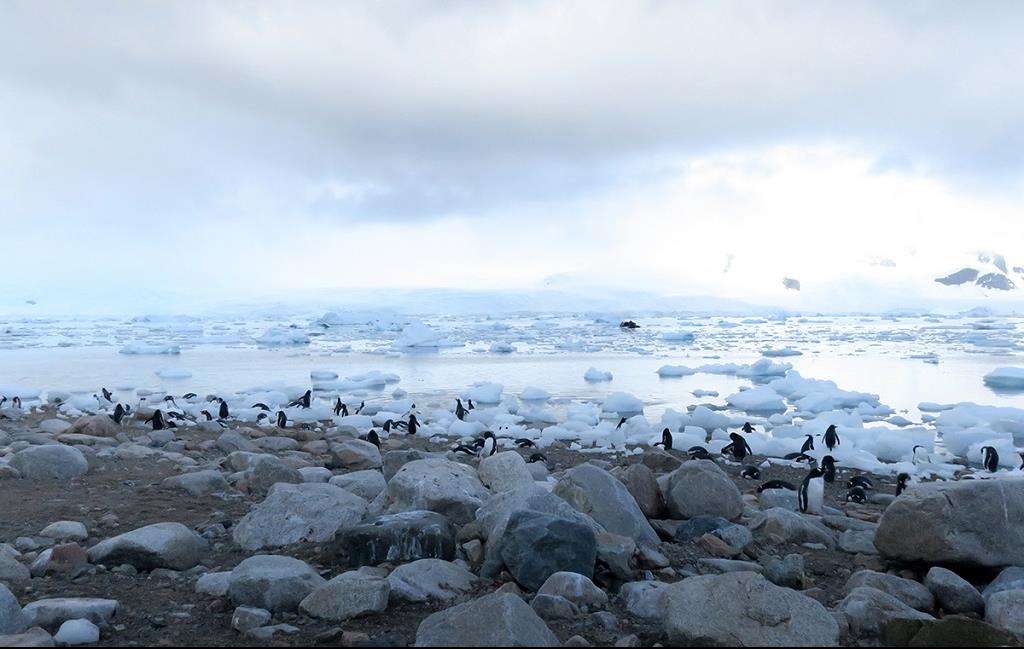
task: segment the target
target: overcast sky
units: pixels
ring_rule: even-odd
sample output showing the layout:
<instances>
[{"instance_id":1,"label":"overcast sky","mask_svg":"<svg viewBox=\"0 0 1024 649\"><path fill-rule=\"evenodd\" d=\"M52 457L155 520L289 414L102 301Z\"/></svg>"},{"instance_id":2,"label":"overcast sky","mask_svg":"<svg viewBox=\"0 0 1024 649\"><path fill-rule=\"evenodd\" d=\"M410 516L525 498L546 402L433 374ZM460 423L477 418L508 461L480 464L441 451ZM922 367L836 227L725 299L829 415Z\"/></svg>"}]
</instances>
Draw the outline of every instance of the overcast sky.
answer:
<instances>
[{"instance_id":1,"label":"overcast sky","mask_svg":"<svg viewBox=\"0 0 1024 649\"><path fill-rule=\"evenodd\" d=\"M7 299L59 300L73 293L111 301L164 293L250 299L329 287L457 287L477 289L604 286L672 294L718 295L771 303L797 299L782 287L783 276L798 278L807 294L942 289L927 279L959 269L981 250L1001 251L1013 265L1024 265L1024 4L1017 2L508 2L6 2L0 5L0 290Z\"/></svg>"}]
</instances>

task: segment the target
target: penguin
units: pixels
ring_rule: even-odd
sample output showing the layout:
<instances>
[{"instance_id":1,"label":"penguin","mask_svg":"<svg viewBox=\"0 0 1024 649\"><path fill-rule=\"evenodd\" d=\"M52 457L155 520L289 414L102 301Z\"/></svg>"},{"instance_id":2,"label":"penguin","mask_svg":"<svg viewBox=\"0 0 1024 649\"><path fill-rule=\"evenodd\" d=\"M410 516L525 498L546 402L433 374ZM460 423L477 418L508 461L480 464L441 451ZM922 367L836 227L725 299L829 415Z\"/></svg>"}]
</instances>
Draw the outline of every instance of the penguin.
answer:
<instances>
[{"instance_id":1,"label":"penguin","mask_svg":"<svg viewBox=\"0 0 1024 649\"><path fill-rule=\"evenodd\" d=\"M801 462L816 463L816 460L812 457L804 453L790 453L786 455L785 454L784 459L792 461Z\"/></svg>"},{"instance_id":2,"label":"penguin","mask_svg":"<svg viewBox=\"0 0 1024 649\"><path fill-rule=\"evenodd\" d=\"M406 426L409 435L415 435L419 426L419 423L416 415L411 413L409 416L409 420Z\"/></svg>"},{"instance_id":3,"label":"penguin","mask_svg":"<svg viewBox=\"0 0 1024 649\"><path fill-rule=\"evenodd\" d=\"M615 429L618 430L624 425L627 420L627 418L623 417L621 417Z\"/></svg>"},{"instance_id":4,"label":"penguin","mask_svg":"<svg viewBox=\"0 0 1024 649\"><path fill-rule=\"evenodd\" d=\"M467 410L473 410L475 407L472 401L472 399L468 399L468 406Z\"/></svg>"},{"instance_id":5,"label":"penguin","mask_svg":"<svg viewBox=\"0 0 1024 649\"><path fill-rule=\"evenodd\" d=\"M365 401L361 401L359 406L356 410L354 414L359 415L365 407ZM346 408L344 410L343 408L343 413L346 417L347 415L347 408Z\"/></svg>"},{"instance_id":6,"label":"penguin","mask_svg":"<svg viewBox=\"0 0 1024 649\"><path fill-rule=\"evenodd\" d=\"M862 504L867 501L867 494L865 489L860 486L855 486L848 489L846 496L846 501Z\"/></svg>"},{"instance_id":7,"label":"penguin","mask_svg":"<svg viewBox=\"0 0 1024 649\"><path fill-rule=\"evenodd\" d=\"M897 496L901 495L902 492L906 490L910 476L908 473L900 473L897 477L896 491L895 495Z\"/></svg>"},{"instance_id":8,"label":"penguin","mask_svg":"<svg viewBox=\"0 0 1024 649\"><path fill-rule=\"evenodd\" d=\"M997 450L991 446L986 446L982 448L983 458L983 464L986 470L991 473L996 472L998 468L999 456Z\"/></svg>"},{"instance_id":9,"label":"penguin","mask_svg":"<svg viewBox=\"0 0 1024 649\"><path fill-rule=\"evenodd\" d=\"M310 408L311 404L311 390L306 390L303 396L289 403L289 407L300 406L305 409Z\"/></svg>"},{"instance_id":10,"label":"penguin","mask_svg":"<svg viewBox=\"0 0 1024 649\"><path fill-rule=\"evenodd\" d=\"M743 436L737 433L730 433L731 443L722 448L722 455L731 452L736 461L741 461L749 454L754 454Z\"/></svg>"},{"instance_id":11,"label":"penguin","mask_svg":"<svg viewBox=\"0 0 1024 649\"><path fill-rule=\"evenodd\" d=\"M673 436L669 428L664 428L662 432L662 441L654 444L654 446L663 446L665 450L671 450L673 447Z\"/></svg>"},{"instance_id":12,"label":"penguin","mask_svg":"<svg viewBox=\"0 0 1024 649\"><path fill-rule=\"evenodd\" d=\"M229 409L225 400L221 400L219 410L219 419L227 419L229 416Z\"/></svg>"},{"instance_id":13,"label":"penguin","mask_svg":"<svg viewBox=\"0 0 1024 649\"><path fill-rule=\"evenodd\" d=\"M740 474L742 478L747 479L756 480L760 479L761 475L760 471L757 467L753 466L747 466L742 469Z\"/></svg>"},{"instance_id":14,"label":"penguin","mask_svg":"<svg viewBox=\"0 0 1024 649\"><path fill-rule=\"evenodd\" d=\"M198 396L195 392L190 392L185 394L182 398L187 401L194 399Z\"/></svg>"},{"instance_id":15,"label":"penguin","mask_svg":"<svg viewBox=\"0 0 1024 649\"><path fill-rule=\"evenodd\" d=\"M759 493L769 489L783 489L792 491L796 491L797 487L791 483L781 480L772 480L765 482L758 486L757 491Z\"/></svg>"},{"instance_id":16,"label":"penguin","mask_svg":"<svg viewBox=\"0 0 1024 649\"><path fill-rule=\"evenodd\" d=\"M493 455L496 453L497 441L492 431L485 431L483 434L483 445L481 453L481 457L488 457Z\"/></svg>"},{"instance_id":17,"label":"penguin","mask_svg":"<svg viewBox=\"0 0 1024 649\"><path fill-rule=\"evenodd\" d=\"M467 412L462 403L461 399L457 399L457 404L455 412L456 416L459 420L464 420Z\"/></svg>"},{"instance_id":18,"label":"penguin","mask_svg":"<svg viewBox=\"0 0 1024 649\"><path fill-rule=\"evenodd\" d=\"M12 406L20 410L22 406L22 401L19 395L12 398Z\"/></svg>"},{"instance_id":19,"label":"penguin","mask_svg":"<svg viewBox=\"0 0 1024 649\"><path fill-rule=\"evenodd\" d=\"M814 446L813 435L807 433L806 438L807 438L801 447L800 453L806 454L809 450L814 450Z\"/></svg>"},{"instance_id":20,"label":"penguin","mask_svg":"<svg viewBox=\"0 0 1024 649\"><path fill-rule=\"evenodd\" d=\"M339 396L334 405L334 409L333 411L335 416L339 416L342 410L343 404Z\"/></svg>"},{"instance_id":21,"label":"penguin","mask_svg":"<svg viewBox=\"0 0 1024 649\"><path fill-rule=\"evenodd\" d=\"M923 445L915 445L912 450L913 462L915 465L920 464L926 464L931 462L931 458Z\"/></svg>"},{"instance_id":22,"label":"penguin","mask_svg":"<svg viewBox=\"0 0 1024 649\"><path fill-rule=\"evenodd\" d=\"M824 472L824 479L826 483L834 483L836 475L835 460L831 455L825 455L820 462L820 466Z\"/></svg>"},{"instance_id":23,"label":"penguin","mask_svg":"<svg viewBox=\"0 0 1024 649\"><path fill-rule=\"evenodd\" d=\"M108 416L117 424L121 424L121 422L126 413L124 407L119 403L115 406L114 414Z\"/></svg>"},{"instance_id":24,"label":"penguin","mask_svg":"<svg viewBox=\"0 0 1024 649\"><path fill-rule=\"evenodd\" d=\"M101 390L103 396L108 402L112 402L112 393L104 387L102 387Z\"/></svg>"},{"instance_id":25,"label":"penguin","mask_svg":"<svg viewBox=\"0 0 1024 649\"><path fill-rule=\"evenodd\" d=\"M252 405L251 408L258 408L265 411L269 411L271 410L269 406L261 402Z\"/></svg>"},{"instance_id":26,"label":"penguin","mask_svg":"<svg viewBox=\"0 0 1024 649\"><path fill-rule=\"evenodd\" d=\"M0 408L2 408L4 404L7 400L7 397L3 395L0 395Z\"/></svg>"},{"instance_id":27,"label":"penguin","mask_svg":"<svg viewBox=\"0 0 1024 649\"><path fill-rule=\"evenodd\" d=\"M261 412L257 415L256 422L259 423L265 420L270 419L266 412ZM207 413L208 420L212 419L207 411L203 411Z\"/></svg>"},{"instance_id":28,"label":"penguin","mask_svg":"<svg viewBox=\"0 0 1024 649\"><path fill-rule=\"evenodd\" d=\"M173 411L169 411L165 414L171 419L174 419L180 421L186 421L186 417L179 413Z\"/></svg>"},{"instance_id":29,"label":"penguin","mask_svg":"<svg viewBox=\"0 0 1024 649\"><path fill-rule=\"evenodd\" d=\"M381 446L381 441L377 432L372 428L364 437L365 441L367 441L375 445L379 450Z\"/></svg>"},{"instance_id":30,"label":"penguin","mask_svg":"<svg viewBox=\"0 0 1024 649\"><path fill-rule=\"evenodd\" d=\"M816 467L811 469L803 481L798 492L798 500L801 513L822 514L824 505L824 479L825 471L820 468Z\"/></svg>"},{"instance_id":31,"label":"penguin","mask_svg":"<svg viewBox=\"0 0 1024 649\"><path fill-rule=\"evenodd\" d=\"M704 447L698 446L692 446L687 452L691 459L704 459L711 460L712 457L708 451Z\"/></svg>"},{"instance_id":32,"label":"penguin","mask_svg":"<svg viewBox=\"0 0 1024 649\"><path fill-rule=\"evenodd\" d=\"M830 424L826 431L824 438L825 444L829 451L832 451L836 446L840 445L840 439L835 424Z\"/></svg>"},{"instance_id":33,"label":"penguin","mask_svg":"<svg viewBox=\"0 0 1024 649\"><path fill-rule=\"evenodd\" d=\"M389 435L392 427L392 421L393 420L389 419L384 422L383 428L384 432L389 433Z\"/></svg>"},{"instance_id":34,"label":"penguin","mask_svg":"<svg viewBox=\"0 0 1024 649\"><path fill-rule=\"evenodd\" d=\"M213 417L209 410L202 410L200 414L204 415L206 417L206 421L212 421Z\"/></svg>"},{"instance_id":35,"label":"penguin","mask_svg":"<svg viewBox=\"0 0 1024 649\"><path fill-rule=\"evenodd\" d=\"M541 452L536 452L531 455L527 461L527 463L531 463L542 462L546 463L547 459Z\"/></svg>"},{"instance_id":36,"label":"penguin","mask_svg":"<svg viewBox=\"0 0 1024 649\"><path fill-rule=\"evenodd\" d=\"M477 455L478 449L474 447L465 446L465 445L460 444L451 449L454 453L463 453L471 455Z\"/></svg>"},{"instance_id":37,"label":"penguin","mask_svg":"<svg viewBox=\"0 0 1024 649\"><path fill-rule=\"evenodd\" d=\"M847 483L847 488L860 487L866 490L870 490L874 488L871 480L867 476L859 475L850 478Z\"/></svg>"},{"instance_id":38,"label":"penguin","mask_svg":"<svg viewBox=\"0 0 1024 649\"><path fill-rule=\"evenodd\" d=\"M276 419L276 423L277 427L282 428L287 428L287 416L283 410L279 410Z\"/></svg>"},{"instance_id":39,"label":"penguin","mask_svg":"<svg viewBox=\"0 0 1024 649\"><path fill-rule=\"evenodd\" d=\"M160 409L156 409L153 414L150 418L145 420L144 423L148 423L152 422L152 430L161 430L165 428L164 421L162 413Z\"/></svg>"},{"instance_id":40,"label":"penguin","mask_svg":"<svg viewBox=\"0 0 1024 649\"><path fill-rule=\"evenodd\" d=\"M754 432L754 428L753 427L749 422L745 422L743 426L742 427L742 431L747 434L750 434Z\"/></svg>"},{"instance_id":41,"label":"penguin","mask_svg":"<svg viewBox=\"0 0 1024 649\"><path fill-rule=\"evenodd\" d=\"M168 395L163 398L165 403L168 403L172 405L176 408L178 407L174 398L172 395Z\"/></svg>"},{"instance_id":42,"label":"penguin","mask_svg":"<svg viewBox=\"0 0 1024 649\"><path fill-rule=\"evenodd\" d=\"M532 440L525 438L520 438L515 440L515 443L518 448L525 448L529 447L532 448L536 448L536 444Z\"/></svg>"},{"instance_id":43,"label":"penguin","mask_svg":"<svg viewBox=\"0 0 1024 649\"><path fill-rule=\"evenodd\" d=\"M1024 452L1019 452L1019 454L1021 458L1021 464L1018 470L1024 471Z\"/></svg>"}]
</instances>

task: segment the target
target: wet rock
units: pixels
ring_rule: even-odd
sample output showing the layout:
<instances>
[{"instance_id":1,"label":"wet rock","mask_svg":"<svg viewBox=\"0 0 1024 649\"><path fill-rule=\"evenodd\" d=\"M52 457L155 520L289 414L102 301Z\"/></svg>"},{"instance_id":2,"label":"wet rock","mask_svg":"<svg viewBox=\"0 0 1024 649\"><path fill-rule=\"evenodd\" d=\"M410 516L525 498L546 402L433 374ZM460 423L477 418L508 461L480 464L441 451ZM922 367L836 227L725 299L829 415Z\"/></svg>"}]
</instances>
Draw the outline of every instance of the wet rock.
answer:
<instances>
[{"instance_id":1,"label":"wet rock","mask_svg":"<svg viewBox=\"0 0 1024 649\"><path fill-rule=\"evenodd\" d=\"M590 464L583 464L566 471L553 489L553 493L563 499L579 511L588 515L605 528L609 532L632 538L639 544L657 545L659 540L637 503L624 484L608 472Z\"/></svg>"},{"instance_id":2,"label":"wet rock","mask_svg":"<svg viewBox=\"0 0 1024 649\"><path fill-rule=\"evenodd\" d=\"M300 604L300 610L310 616L331 621L338 622L365 615L382 612L387 608L390 591L389 581L383 577L367 575L359 571L350 571L337 576L313 590Z\"/></svg>"},{"instance_id":3,"label":"wet rock","mask_svg":"<svg viewBox=\"0 0 1024 649\"><path fill-rule=\"evenodd\" d=\"M339 565L347 567L374 566L386 561L395 562L405 562L428 558L450 560L454 558L455 542L453 528L445 517L435 512L425 511L412 511L381 516L371 522L340 530L328 550Z\"/></svg>"},{"instance_id":4,"label":"wet rock","mask_svg":"<svg viewBox=\"0 0 1024 649\"><path fill-rule=\"evenodd\" d=\"M740 516L743 510L742 500L739 490L730 478L711 460L693 460L684 463L670 475L665 495L669 513L674 518L682 518L687 519L702 515L717 516L733 521Z\"/></svg>"},{"instance_id":5,"label":"wet rock","mask_svg":"<svg viewBox=\"0 0 1024 649\"><path fill-rule=\"evenodd\" d=\"M88 552L89 561L110 567L126 563L140 570L151 570L155 568L166 568L174 570L186 570L198 564L207 547L206 541L183 525L175 522L166 522L146 526L106 540L92 547Z\"/></svg>"},{"instance_id":6,"label":"wet rock","mask_svg":"<svg viewBox=\"0 0 1024 649\"><path fill-rule=\"evenodd\" d=\"M10 466L17 470L24 479L37 480L68 480L84 476L88 471L88 463L81 451L76 448L59 444L47 444L40 446L32 446L16 453L10 459Z\"/></svg>"},{"instance_id":7,"label":"wet rock","mask_svg":"<svg viewBox=\"0 0 1024 649\"><path fill-rule=\"evenodd\" d=\"M387 580L390 586L391 599L408 602L449 601L472 590L478 582L477 576L454 563L437 559L421 559L410 563L401 565L388 575Z\"/></svg>"},{"instance_id":8,"label":"wet rock","mask_svg":"<svg viewBox=\"0 0 1024 649\"><path fill-rule=\"evenodd\" d=\"M515 595L495 593L430 615L420 625L417 631L415 644L420 647L441 646L559 646L558 639L529 605Z\"/></svg>"},{"instance_id":9,"label":"wet rock","mask_svg":"<svg viewBox=\"0 0 1024 649\"><path fill-rule=\"evenodd\" d=\"M362 522L367 512L367 501L333 485L318 483L286 484L281 483L273 487L264 501L252 509L234 528L233 535L235 542L247 550L258 550L271 547L280 547L302 542L320 543L330 540L340 530L356 526Z\"/></svg>"},{"instance_id":10,"label":"wet rock","mask_svg":"<svg viewBox=\"0 0 1024 649\"><path fill-rule=\"evenodd\" d=\"M292 557L272 555L256 555L241 562L231 573L228 591L228 595L235 604L263 608L272 612L295 611L302 600L314 590L325 583L324 579L306 563Z\"/></svg>"},{"instance_id":11,"label":"wet rock","mask_svg":"<svg viewBox=\"0 0 1024 649\"><path fill-rule=\"evenodd\" d=\"M387 492L391 501L390 512L395 513L416 510L434 511L443 515L456 525L468 523L475 517L476 512L489 496L489 492L480 481L472 467L442 459L425 459L408 462L389 480Z\"/></svg>"},{"instance_id":12,"label":"wet rock","mask_svg":"<svg viewBox=\"0 0 1024 649\"><path fill-rule=\"evenodd\" d=\"M982 596L974 586L952 571L941 567L932 567L925 577L924 584L933 594L938 605L945 614L970 613L983 614L985 609L985 602Z\"/></svg>"}]
</instances>

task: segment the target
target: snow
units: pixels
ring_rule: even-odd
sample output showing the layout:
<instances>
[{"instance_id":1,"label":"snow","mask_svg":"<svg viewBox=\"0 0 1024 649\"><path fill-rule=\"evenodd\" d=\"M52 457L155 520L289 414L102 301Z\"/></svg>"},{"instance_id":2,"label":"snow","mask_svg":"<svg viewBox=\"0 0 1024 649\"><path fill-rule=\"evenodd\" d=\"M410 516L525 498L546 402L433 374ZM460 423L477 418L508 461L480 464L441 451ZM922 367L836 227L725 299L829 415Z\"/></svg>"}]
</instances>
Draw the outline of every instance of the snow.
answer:
<instances>
[{"instance_id":1,"label":"snow","mask_svg":"<svg viewBox=\"0 0 1024 649\"><path fill-rule=\"evenodd\" d=\"M602 403L601 408L604 412L608 412L617 413L621 415L626 414L639 413L643 411L644 405L642 401L631 394L623 392L616 392L607 396Z\"/></svg>"}]
</instances>

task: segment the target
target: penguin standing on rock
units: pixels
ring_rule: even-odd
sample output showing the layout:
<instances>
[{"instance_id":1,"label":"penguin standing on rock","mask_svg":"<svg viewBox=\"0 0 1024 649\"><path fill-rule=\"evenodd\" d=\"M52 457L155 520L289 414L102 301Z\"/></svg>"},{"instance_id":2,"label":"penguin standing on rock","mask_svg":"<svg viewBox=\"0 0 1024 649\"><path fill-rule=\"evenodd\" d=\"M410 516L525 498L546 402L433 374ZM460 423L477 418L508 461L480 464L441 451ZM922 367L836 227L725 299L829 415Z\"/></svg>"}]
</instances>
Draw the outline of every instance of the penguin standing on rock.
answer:
<instances>
[{"instance_id":1,"label":"penguin standing on rock","mask_svg":"<svg viewBox=\"0 0 1024 649\"><path fill-rule=\"evenodd\" d=\"M830 424L826 431L824 438L825 444L829 451L831 451L837 446L841 444L840 439L835 424Z\"/></svg>"},{"instance_id":2,"label":"penguin standing on rock","mask_svg":"<svg viewBox=\"0 0 1024 649\"><path fill-rule=\"evenodd\" d=\"M406 426L407 428L407 433L410 435L415 435L419 426L419 423L417 419L415 414L411 413L409 416L409 420Z\"/></svg>"},{"instance_id":3,"label":"penguin standing on rock","mask_svg":"<svg viewBox=\"0 0 1024 649\"><path fill-rule=\"evenodd\" d=\"M165 428L165 423L163 417L162 411L160 409L156 409L153 414L150 418L145 420L144 423L148 423L152 422L152 430L161 430Z\"/></svg>"},{"instance_id":4,"label":"penguin standing on rock","mask_svg":"<svg viewBox=\"0 0 1024 649\"><path fill-rule=\"evenodd\" d=\"M806 438L807 438L800 449L800 453L806 454L809 450L814 450L814 446L813 435L807 433Z\"/></svg>"},{"instance_id":5,"label":"penguin standing on rock","mask_svg":"<svg viewBox=\"0 0 1024 649\"><path fill-rule=\"evenodd\" d=\"M999 456L997 450L991 446L986 446L982 448L983 458L983 465L988 472L993 473L998 470Z\"/></svg>"},{"instance_id":6,"label":"penguin standing on rock","mask_svg":"<svg viewBox=\"0 0 1024 649\"><path fill-rule=\"evenodd\" d=\"M834 483L836 474L835 459L830 455L825 455L820 462L820 466L824 473L824 479L826 483Z\"/></svg>"},{"instance_id":7,"label":"penguin standing on rock","mask_svg":"<svg viewBox=\"0 0 1024 649\"><path fill-rule=\"evenodd\" d=\"M488 457L495 454L497 445L495 435L490 431L485 431L483 434L483 445L480 453L481 457Z\"/></svg>"},{"instance_id":8,"label":"penguin standing on rock","mask_svg":"<svg viewBox=\"0 0 1024 649\"><path fill-rule=\"evenodd\" d=\"M375 445L379 450L381 447L381 441L377 432L372 428L365 436L361 436L361 438Z\"/></svg>"},{"instance_id":9,"label":"penguin standing on rock","mask_svg":"<svg viewBox=\"0 0 1024 649\"><path fill-rule=\"evenodd\" d=\"M732 440L729 444L722 448L722 454L731 453L737 461L742 461L748 454L752 455L753 453L746 440L743 436L737 433L730 433L730 439Z\"/></svg>"},{"instance_id":10,"label":"penguin standing on rock","mask_svg":"<svg viewBox=\"0 0 1024 649\"><path fill-rule=\"evenodd\" d=\"M219 419L227 419L230 415L228 406L226 402L222 399L220 400L219 415Z\"/></svg>"},{"instance_id":11,"label":"penguin standing on rock","mask_svg":"<svg viewBox=\"0 0 1024 649\"><path fill-rule=\"evenodd\" d=\"M687 452L690 458L692 459L713 460L712 455L703 447L698 445L689 448Z\"/></svg>"},{"instance_id":12,"label":"penguin standing on rock","mask_svg":"<svg viewBox=\"0 0 1024 649\"><path fill-rule=\"evenodd\" d=\"M897 496L901 495L902 492L906 490L910 476L908 473L900 473L897 477L896 491L895 495Z\"/></svg>"},{"instance_id":13,"label":"penguin standing on rock","mask_svg":"<svg viewBox=\"0 0 1024 649\"><path fill-rule=\"evenodd\" d=\"M824 503L824 479L825 471L815 466L808 474L803 481L798 492L798 500L801 513L809 513L819 515L823 513Z\"/></svg>"},{"instance_id":14,"label":"penguin standing on rock","mask_svg":"<svg viewBox=\"0 0 1024 649\"><path fill-rule=\"evenodd\" d=\"M119 402L115 408L114 414L108 416L117 424L121 424L121 422L126 413L124 408Z\"/></svg>"},{"instance_id":15,"label":"penguin standing on rock","mask_svg":"<svg viewBox=\"0 0 1024 649\"><path fill-rule=\"evenodd\" d=\"M662 438L661 442L655 443L654 446L663 446L665 450L671 450L673 447L673 436L669 428L664 428L662 432Z\"/></svg>"},{"instance_id":16,"label":"penguin standing on rock","mask_svg":"<svg viewBox=\"0 0 1024 649\"><path fill-rule=\"evenodd\" d=\"M280 410L277 414L276 423L277 427L282 428L287 428L287 417L284 411Z\"/></svg>"},{"instance_id":17,"label":"penguin standing on rock","mask_svg":"<svg viewBox=\"0 0 1024 649\"><path fill-rule=\"evenodd\" d=\"M461 401L461 399L457 399L457 403L455 412L456 416L459 420L464 420L467 412Z\"/></svg>"}]
</instances>

